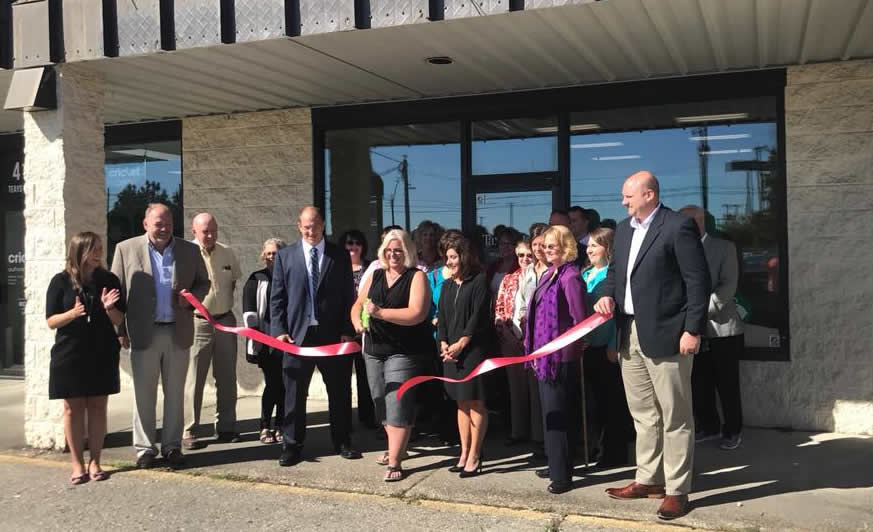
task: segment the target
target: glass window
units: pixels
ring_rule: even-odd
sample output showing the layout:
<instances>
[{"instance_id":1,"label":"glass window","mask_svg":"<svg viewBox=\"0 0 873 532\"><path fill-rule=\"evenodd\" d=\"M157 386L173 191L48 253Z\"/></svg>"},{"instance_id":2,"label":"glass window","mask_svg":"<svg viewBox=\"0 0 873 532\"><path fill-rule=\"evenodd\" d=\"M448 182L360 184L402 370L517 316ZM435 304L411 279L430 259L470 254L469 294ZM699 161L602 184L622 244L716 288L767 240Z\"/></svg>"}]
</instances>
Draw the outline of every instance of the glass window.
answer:
<instances>
[{"instance_id":1,"label":"glass window","mask_svg":"<svg viewBox=\"0 0 873 532\"><path fill-rule=\"evenodd\" d=\"M107 193L108 225L107 258L111 262L116 244L126 239L143 233L142 223L146 206L153 202L163 202L171 208L174 218L174 235L184 236L184 221L182 208L181 167L181 140L162 141L107 145L105 149L105 170Z\"/></svg>"},{"instance_id":2,"label":"glass window","mask_svg":"<svg viewBox=\"0 0 873 532\"><path fill-rule=\"evenodd\" d=\"M25 228L24 223L24 186L22 140L21 135L2 135L0 139L0 172L4 174L5 185L0 194L2 209L0 220L0 249L3 253L2 269L0 279L4 289L0 291L0 329L2 341L0 345L0 369L23 365L24 361L24 321L25 309L24 272L25 266L24 243Z\"/></svg>"},{"instance_id":3,"label":"glass window","mask_svg":"<svg viewBox=\"0 0 873 532\"><path fill-rule=\"evenodd\" d=\"M427 219L447 228L461 228L459 123L437 123L328 131L326 135L325 166L325 212L328 234L336 236L350 229L363 230L368 240L371 259L376 249L381 228L388 225L398 225L413 229Z\"/></svg>"},{"instance_id":4,"label":"glass window","mask_svg":"<svg viewBox=\"0 0 873 532\"><path fill-rule=\"evenodd\" d=\"M623 180L633 172L644 169L652 171L659 178L662 202L675 211L689 204L704 207L707 212L707 233L734 241L737 247L741 273L736 299L740 318L744 321L746 346L758 348L779 348L788 328L786 287L780 285L781 271L785 266L780 250L786 226L782 204L786 188L779 171L777 113L779 103L772 99L761 99L643 109L614 110L609 113L580 113L572 115L571 124L598 125L597 133L571 134L571 204L596 210L603 224L622 220L628 215L621 203L620 192Z\"/></svg>"},{"instance_id":5,"label":"glass window","mask_svg":"<svg viewBox=\"0 0 873 532\"><path fill-rule=\"evenodd\" d=\"M480 175L556 171L558 167L557 156L557 117L546 118L523 118L500 120L479 121L472 124L472 173Z\"/></svg>"}]
</instances>

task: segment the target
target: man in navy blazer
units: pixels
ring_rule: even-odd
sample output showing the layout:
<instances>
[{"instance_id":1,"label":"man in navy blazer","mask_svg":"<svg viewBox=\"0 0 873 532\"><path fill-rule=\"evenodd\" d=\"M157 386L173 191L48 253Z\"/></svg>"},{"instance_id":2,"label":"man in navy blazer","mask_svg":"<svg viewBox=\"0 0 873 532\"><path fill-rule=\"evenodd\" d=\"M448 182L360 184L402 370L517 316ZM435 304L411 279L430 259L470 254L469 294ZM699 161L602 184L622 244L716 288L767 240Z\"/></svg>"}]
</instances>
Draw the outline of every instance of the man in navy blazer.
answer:
<instances>
[{"instance_id":1,"label":"man in navy blazer","mask_svg":"<svg viewBox=\"0 0 873 532\"><path fill-rule=\"evenodd\" d=\"M657 514L661 519L673 519L687 514L693 462L694 438L691 377L693 356L700 349L700 338L706 331L710 284L709 273L698 230L693 220L669 209L660 203L658 181L650 171L640 171L628 177L622 188L622 203L628 210L629 218L617 225L614 243L614 257L604 282L604 295L595 305L595 311L603 313L615 312L618 331L621 369L626 395L637 433L636 447L637 467L635 481L622 488L611 488L606 491L611 497L621 499L646 498L665 498Z\"/></svg>"},{"instance_id":2,"label":"man in navy blazer","mask_svg":"<svg viewBox=\"0 0 873 532\"><path fill-rule=\"evenodd\" d=\"M350 312L355 296L351 265L348 252L324 240L324 220L318 208L308 205L299 213L298 224L301 240L279 251L275 256L270 300L271 334L279 340L303 346L319 346L350 340L354 335ZM306 428L306 402L313 371L317 365L328 392L331 438L336 451L345 459L361 458L361 454L351 446L351 378L353 359L347 355L314 359L288 355L283 358L283 379L285 386L285 418L283 426L283 446L279 461L280 466L291 466L300 461Z\"/></svg>"}]
</instances>

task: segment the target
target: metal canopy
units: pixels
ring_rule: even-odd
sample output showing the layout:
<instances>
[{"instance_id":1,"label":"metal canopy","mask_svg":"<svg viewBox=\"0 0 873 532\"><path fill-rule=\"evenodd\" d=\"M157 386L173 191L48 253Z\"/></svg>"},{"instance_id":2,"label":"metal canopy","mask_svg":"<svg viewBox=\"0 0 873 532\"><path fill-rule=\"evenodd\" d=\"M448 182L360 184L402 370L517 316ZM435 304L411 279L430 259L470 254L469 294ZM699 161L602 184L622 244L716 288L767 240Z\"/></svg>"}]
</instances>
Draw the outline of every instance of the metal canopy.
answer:
<instances>
[{"instance_id":1,"label":"metal canopy","mask_svg":"<svg viewBox=\"0 0 873 532\"><path fill-rule=\"evenodd\" d=\"M372 29L322 33L289 39L276 39L91 61L86 63L106 76L105 117L107 124L197 115L302 106L323 106L616 82L873 57L873 0L609 0L590 3ZM424 60L434 55L453 58L453 65L431 65ZM0 116L0 126L7 132L13 119Z\"/></svg>"}]
</instances>

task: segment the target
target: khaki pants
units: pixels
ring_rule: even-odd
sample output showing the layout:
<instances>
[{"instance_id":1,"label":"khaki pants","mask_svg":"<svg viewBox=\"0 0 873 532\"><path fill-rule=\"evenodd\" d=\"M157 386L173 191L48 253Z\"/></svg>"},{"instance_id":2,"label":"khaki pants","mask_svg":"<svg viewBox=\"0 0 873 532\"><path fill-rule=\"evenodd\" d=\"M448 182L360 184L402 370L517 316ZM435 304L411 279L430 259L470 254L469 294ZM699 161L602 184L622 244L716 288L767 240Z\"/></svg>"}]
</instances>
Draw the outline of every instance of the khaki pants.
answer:
<instances>
[{"instance_id":1,"label":"khaki pants","mask_svg":"<svg viewBox=\"0 0 873 532\"><path fill-rule=\"evenodd\" d=\"M237 335L218 331L205 319L194 318L194 342L191 348L190 367L186 389L186 394L190 401L190 408L185 429L185 437L201 437L205 435L200 426L200 417L206 380L211 365L216 391L216 432L236 432L237 379L236 375L237 357ZM236 320L233 313L229 313L217 320L221 324L227 326L236 326Z\"/></svg>"},{"instance_id":2,"label":"khaki pants","mask_svg":"<svg viewBox=\"0 0 873 532\"><path fill-rule=\"evenodd\" d=\"M676 355L667 357L651 358L644 355L639 343L635 322L631 319L621 345L620 365L628 404L636 431L636 459L637 463L636 482L648 485L665 485L667 495L686 495L690 493L691 487L694 447L694 423L692 411L692 397L691 376L693 361L691 356Z\"/></svg>"},{"instance_id":3,"label":"khaki pants","mask_svg":"<svg viewBox=\"0 0 873 532\"><path fill-rule=\"evenodd\" d=\"M163 423L161 443L161 452L166 456L172 449L180 449L184 420L184 395L186 375L188 370L189 352L187 348L179 347L175 342L175 325L155 326L151 345L146 349L131 351L131 369L134 388L133 441L138 456L144 453L157 454L156 439L156 420L157 386L160 378L164 398L163 409Z\"/></svg>"}]
</instances>

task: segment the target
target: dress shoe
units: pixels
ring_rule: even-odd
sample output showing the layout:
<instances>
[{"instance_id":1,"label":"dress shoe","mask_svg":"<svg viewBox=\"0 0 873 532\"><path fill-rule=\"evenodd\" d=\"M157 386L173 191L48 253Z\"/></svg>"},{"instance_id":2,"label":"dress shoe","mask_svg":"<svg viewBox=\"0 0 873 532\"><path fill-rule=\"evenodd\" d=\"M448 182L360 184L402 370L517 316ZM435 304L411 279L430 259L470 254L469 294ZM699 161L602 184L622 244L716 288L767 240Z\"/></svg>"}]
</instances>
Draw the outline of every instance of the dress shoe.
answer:
<instances>
[{"instance_id":1,"label":"dress shoe","mask_svg":"<svg viewBox=\"0 0 873 532\"><path fill-rule=\"evenodd\" d=\"M281 453L279 459L279 466L286 467L292 466L300 462L302 453L301 447L294 445L283 444Z\"/></svg>"},{"instance_id":2,"label":"dress shoe","mask_svg":"<svg viewBox=\"0 0 873 532\"><path fill-rule=\"evenodd\" d=\"M621 488L609 488L605 490L610 497L616 499L632 499L649 498L660 499L665 497L665 487L662 485L646 485L632 482L626 486Z\"/></svg>"},{"instance_id":3,"label":"dress shoe","mask_svg":"<svg viewBox=\"0 0 873 532\"><path fill-rule=\"evenodd\" d=\"M483 463L483 459L481 455L480 456L477 465L475 469L471 470L462 469L459 474L459 478L470 478L478 475L482 473Z\"/></svg>"},{"instance_id":4,"label":"dress shoe","mask_svg":"<svg viewBox=\"0 0 873 532\"><path fill-rule=\"evenodd\" d=\"M348 444L341 444L338 453L342 458L349 459L358 459L362 458L362 454Z\"/></svg>"},{"instance_id":5,"label":"dress shoe","mask_svg":"<svg viewBox=\"0 0 873 532\"><path fill-rule=\"evenodd\" d=\"M151 468L155 459L155 455L148 452L144 452L137 458L136 463L136 467L140 469L147 469Z\"/></svg>"},{"instance_id":6,"label":"dress shoe","mask_svg":"<svg viewBox=\"0 0 873 532\"><path fill-rule=\"evenodd\" d=\"M239 433L235 432L219 432L216 441L219 443L237 443L242 441Z\"/></svg>"},{"instance_id":7,"label":"dress shoe","mask_svg":"<svg viewBox=\"0 0 873 532\"><path fill-rule=\"evenodd\" d=\"M561 494L566 492L572 489L572 483L568 481L555 481L550 483L547 489L548 492L554 494Z\"/></svg>"},{"instance_id":8,"label":"dress shoe","mask_svg":"<svg viewBox=\"0 0 873 532\"><path fill-rule=\"evenodd\" d=\"M170 467L175 470L184 467L185 463L185 459L180 449L172 449L165 457L167 462Z\"/></svg>"},{"instance_id":9,"label":"dress shoe","mask_svg":"<svg viewBox=\"0 0 873 532\"><path fill-rule=\"evenodd\" d=\"M688 495L666 495L660 507L657 512L657 516L663 520L672 520L683 516L687 514L689 509Z\"/></svg>"},{"instance_id":10,"label":"dress shoe","mask_svg":"<svg viewBox=\"0 0 873 532\"><path fill-rule=\"evenodd\" d=\"M550 477L550 471L548 467L540 469L536 470L535 471L535 475L540 478L545 479L549 479Z\"/></svg>"},{"instance_id":11,"label":"dress shoe","mask_svg":"<svg viewBox=\"0 0 873 532\"><path fill-rule=\"evenodd\" d=\"M187 450L194 450L201 449L206 447L206 443L198 438L191 436L183 438L182 443L183 448Z\"/></svg>"}]
</instances>

